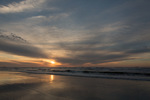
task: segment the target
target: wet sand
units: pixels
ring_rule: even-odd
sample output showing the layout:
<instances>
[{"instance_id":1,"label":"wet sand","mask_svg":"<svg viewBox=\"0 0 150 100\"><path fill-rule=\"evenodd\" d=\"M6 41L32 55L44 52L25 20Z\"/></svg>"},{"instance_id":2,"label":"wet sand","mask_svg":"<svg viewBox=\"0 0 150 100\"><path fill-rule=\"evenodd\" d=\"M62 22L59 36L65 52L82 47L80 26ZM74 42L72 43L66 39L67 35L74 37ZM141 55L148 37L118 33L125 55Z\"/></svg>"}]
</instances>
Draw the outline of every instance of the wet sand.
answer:
<instances>
[{"instance_id":1,"label":"wet sand","mask_svg":"<svg viewBox=\"0 0 150 100\"><path fill-rule=\"evenodd\" d=\"M150 94L149 96L150 90L150 81L146 81L128 80L111 79L93 78L83 77L65 76L55 75L35 74L31 74L16 72L0 72L0 100L150 100Z\"/></svg>"}]
</instances>

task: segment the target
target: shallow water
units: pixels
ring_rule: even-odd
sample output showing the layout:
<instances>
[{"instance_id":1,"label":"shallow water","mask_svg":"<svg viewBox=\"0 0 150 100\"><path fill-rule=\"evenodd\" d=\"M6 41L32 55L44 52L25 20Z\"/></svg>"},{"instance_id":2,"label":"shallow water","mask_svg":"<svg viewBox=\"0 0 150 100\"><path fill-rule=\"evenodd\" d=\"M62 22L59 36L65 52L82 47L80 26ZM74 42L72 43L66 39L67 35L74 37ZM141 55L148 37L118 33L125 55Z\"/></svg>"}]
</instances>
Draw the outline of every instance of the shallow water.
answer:
<instances>
[{"instance_id":1,"label":"shallow water","mask_svg":"<svg viewBox=\"0 0 150 100\"><path fill-rule=\"evenodd\" d=\"M34 74L30 74L15 72L0 72L0 100L150 100L150 94L149 96L150 90L150 81L142 81L122 80L112 79L92 78L82 77L64 76L54 75Z\"/></svg>"}]
</instances>

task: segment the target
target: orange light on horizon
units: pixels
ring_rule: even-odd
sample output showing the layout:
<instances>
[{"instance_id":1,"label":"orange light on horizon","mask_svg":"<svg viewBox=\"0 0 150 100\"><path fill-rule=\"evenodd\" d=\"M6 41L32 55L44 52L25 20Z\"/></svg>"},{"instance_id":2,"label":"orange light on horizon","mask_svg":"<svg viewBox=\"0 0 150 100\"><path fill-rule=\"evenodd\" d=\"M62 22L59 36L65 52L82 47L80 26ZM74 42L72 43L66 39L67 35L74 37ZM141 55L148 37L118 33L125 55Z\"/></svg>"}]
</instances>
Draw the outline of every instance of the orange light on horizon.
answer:
<instances>
[{"instance_id":1,"label":"orange light on horizon","mask_svg":"<svg viewBox=\"0 0 150 100\"><path fill-rule=\"evenodd\" d=\"M49 63L50 66L54 67L58 65L63 65L61 63L57 62L56 61L52 59L48 60L49 59L44 59L45 62Z\"/></svg>"},{"instance_id":2,"label":"orange light on horizon","mask_svg":"<svg viewBox=\"0 0 150 100\"><path fill-rule=\"evenodd\" d=\"M51 64L55 64L56 62L55 61L50 59L51 60L45 59L44 60L44 61L50 63Z\"/></svg>"},{"instance_id":3,"label":"orange light on horizon","mask_svg":"<svg viewBox=\"0 0 150 100\"><path fill-rule=\"evenodd\" d=\"M55 61L50 61L51 64L55 64Z\"/></svg>"}]
</instances>

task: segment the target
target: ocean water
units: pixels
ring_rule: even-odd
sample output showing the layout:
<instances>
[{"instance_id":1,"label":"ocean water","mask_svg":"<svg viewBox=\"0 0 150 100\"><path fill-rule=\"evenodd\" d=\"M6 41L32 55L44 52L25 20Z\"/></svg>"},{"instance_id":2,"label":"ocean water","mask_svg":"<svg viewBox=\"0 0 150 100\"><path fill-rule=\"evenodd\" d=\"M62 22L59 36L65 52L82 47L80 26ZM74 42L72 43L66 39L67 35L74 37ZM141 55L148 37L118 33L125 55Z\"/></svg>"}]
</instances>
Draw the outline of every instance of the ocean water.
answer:
<instances>
[{"instance_id":1,"label":"ocean water","mask_svg":"<svg viewBox=\"0 0 150 100\"><path fill-rule=\"evenodd\" d=\"M1 71L0 74L0 100L150 100L150 94L149 96L150 90L150 81L146 81L128 80L112 79L92 78L84 77L64 76L56 75L36 74L30 74L18 72L7 72Z\"/></svg>"}]
</instances>

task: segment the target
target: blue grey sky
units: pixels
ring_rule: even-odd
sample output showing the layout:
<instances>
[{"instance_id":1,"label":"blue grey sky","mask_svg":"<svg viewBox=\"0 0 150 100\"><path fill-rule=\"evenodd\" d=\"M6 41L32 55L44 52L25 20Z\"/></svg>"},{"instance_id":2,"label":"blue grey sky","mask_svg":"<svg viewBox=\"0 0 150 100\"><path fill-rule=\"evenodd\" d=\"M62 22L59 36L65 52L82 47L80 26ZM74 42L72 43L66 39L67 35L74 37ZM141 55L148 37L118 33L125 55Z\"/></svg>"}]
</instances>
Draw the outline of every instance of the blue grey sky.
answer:
<instances>
[{"instance_id":1,"label":"blue grey sky","mask_svg":"<svg viewBox=\"0 0 150 100\"><path fill-rule=\"evenodd\" d=\"M134 66L150 67L150 53L150 15L149 11L150 7L150 0L0 0L0 55L0 62L5 66L9 65L13 63L13 61L19 62L20 65L24 66L23 61L30 62L32 67L35 62L43 62L38 66L51 66L51 64L47 64L45 59L49 59L53 60L59 64L55 66L86 66L90 67L95 66L107 66L112 67L118 66L120 67L125 66L129 67L131 66L136 67ZM23 59L20 62L19 58ZM13 66L17 66L16 64Z\"/></svg>"}]
</instances>

